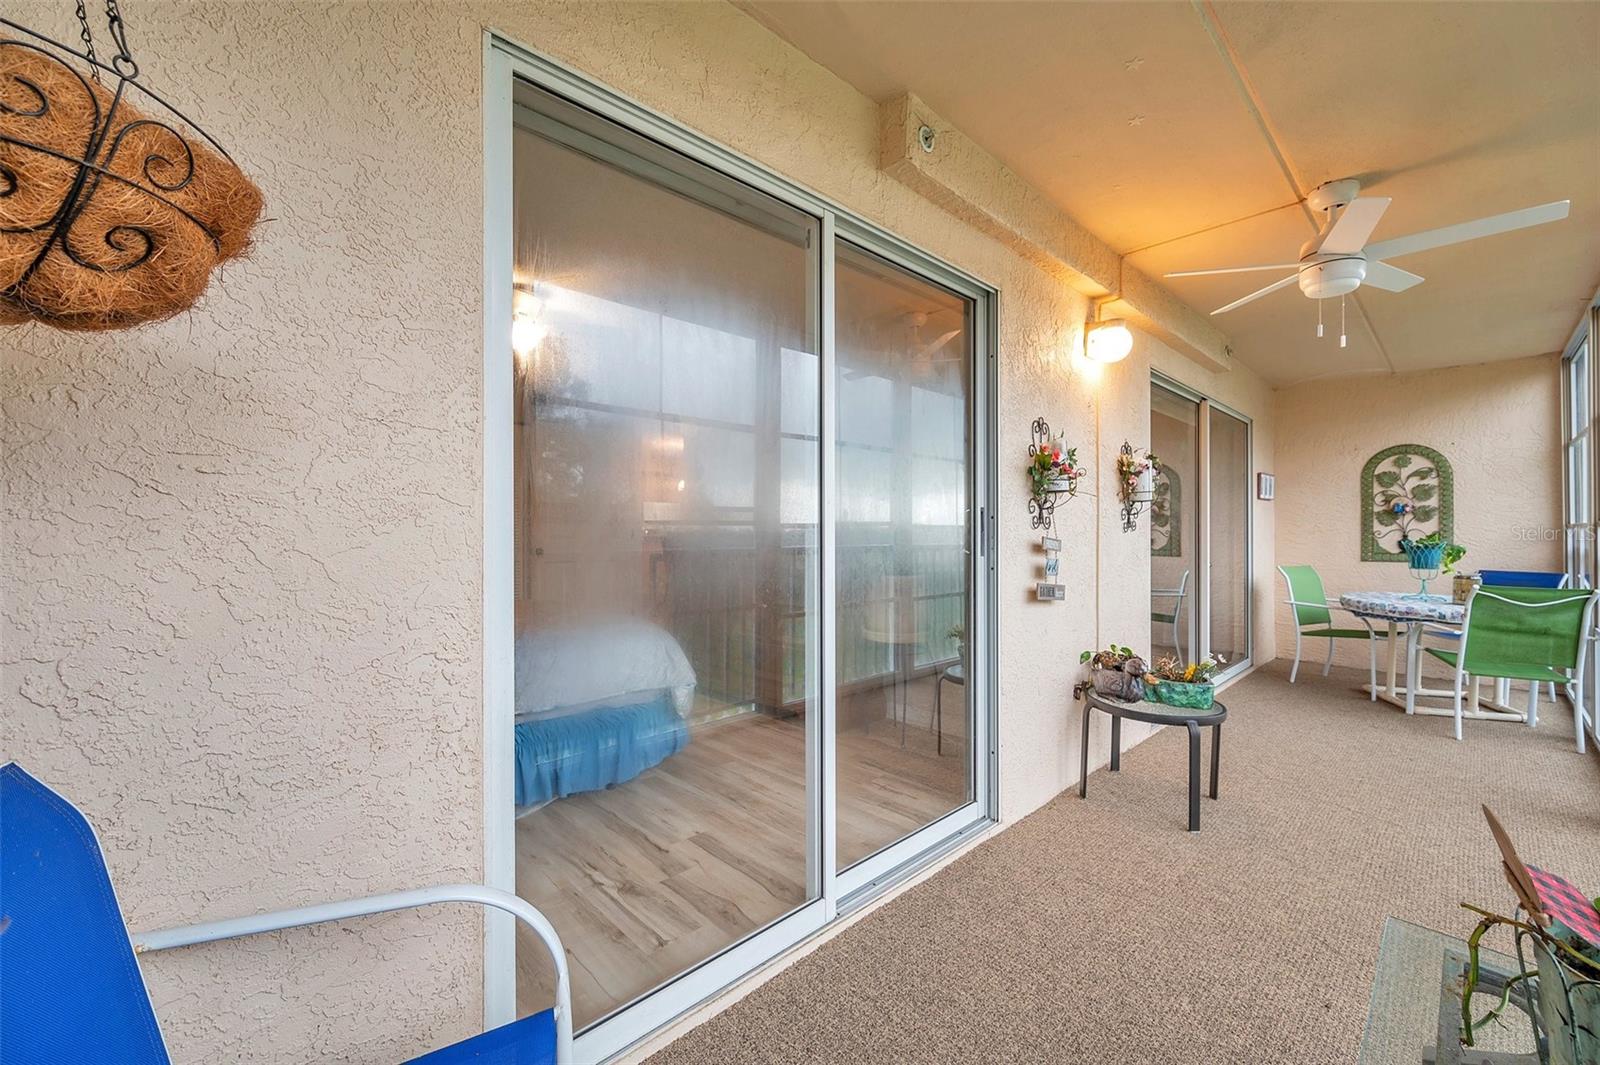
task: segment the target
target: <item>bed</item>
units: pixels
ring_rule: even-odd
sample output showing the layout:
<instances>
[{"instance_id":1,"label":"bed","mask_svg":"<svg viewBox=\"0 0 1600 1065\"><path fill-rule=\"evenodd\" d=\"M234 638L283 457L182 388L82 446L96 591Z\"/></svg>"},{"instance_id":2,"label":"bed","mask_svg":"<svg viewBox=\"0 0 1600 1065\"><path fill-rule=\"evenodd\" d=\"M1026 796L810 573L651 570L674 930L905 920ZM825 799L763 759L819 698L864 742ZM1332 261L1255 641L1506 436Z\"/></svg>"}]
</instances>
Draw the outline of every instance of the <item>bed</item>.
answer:
<instances>
[{"instance_id":1,"label":"bed","mask_svg":"<svg viewBox=\"0 0 1600 1065\"><path fill-rule=\"evenodd\" d=\"M628 619L564 628L530 628L518 633L515 664L515 802L520 816L549 801L624 783L683 749L689 741L687 716L694 702L696 675L680 645L665 629L645 621Z\"/></svg>"}]
</instances>

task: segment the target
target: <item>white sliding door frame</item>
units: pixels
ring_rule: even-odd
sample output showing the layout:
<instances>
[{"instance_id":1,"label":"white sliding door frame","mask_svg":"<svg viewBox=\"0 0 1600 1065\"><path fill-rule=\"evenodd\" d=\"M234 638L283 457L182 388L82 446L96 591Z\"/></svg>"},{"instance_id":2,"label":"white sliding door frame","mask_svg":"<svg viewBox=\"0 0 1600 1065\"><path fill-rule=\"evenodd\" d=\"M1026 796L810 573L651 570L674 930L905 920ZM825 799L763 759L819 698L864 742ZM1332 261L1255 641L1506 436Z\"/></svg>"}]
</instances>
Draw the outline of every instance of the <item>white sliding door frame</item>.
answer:
<instances>
[{"instance_id":1,"label":"white sliding door frame","mask_svg":"<svg viewBox=\"0 0 1600 1065\"><path fill-rule=\"evenodd\" d=\"M1193 620L1190 624L1198 635L1195 643L1197 656L1202 658L1211 653L1211 518L1212 514L1211 415L1214 410L1241 422L1246 430L1246 462L1244 496L1246 594L1243 599L1246 654L1230 662L1215 677L1219 683L1252 668L1254 651L1255 531L1254 510L1255 444L1253 422L1248 416L1158 371L1151 371L1152 384L1184 399L1197 403L1197 458L1198 486L1195 523L1197 528Z\"/></svg>"},{"instance_id":2,"label":"white sliding door frame","mask_svg":"<svg viewBox=\"0 0 1600 1065\"><path fill-rule=\"evenodd\" d=\"M807 686L818 714L806 742L808 780L815 788L807 813L811 900L577 1034L576 1059L601 1061L627 1049L696 1005L737 983L758 968L992 823L999 810L996 713L996 502L997 292L989 285L917 249L827 200L524 45L486 31L484 99L485 226L484 423L484 766L485 883L515 891L515 848L513 820L514 448L510 330L512 315L514 82L519 79L562 98L821 220L818 285L821 404L820 412L819 614L811 624L817 674ZM837 420L835 412L834 253L836 239L846 240L974 301L971 450L969 480L972 633L967 692L977 706L970 746L974 790L970 802L840 874L837 868L835 583L837 491ZM497 915L485 919L485 1025L506 1024L515 1014L515 943L512 922Z\"/></svg>"}]
</instances>

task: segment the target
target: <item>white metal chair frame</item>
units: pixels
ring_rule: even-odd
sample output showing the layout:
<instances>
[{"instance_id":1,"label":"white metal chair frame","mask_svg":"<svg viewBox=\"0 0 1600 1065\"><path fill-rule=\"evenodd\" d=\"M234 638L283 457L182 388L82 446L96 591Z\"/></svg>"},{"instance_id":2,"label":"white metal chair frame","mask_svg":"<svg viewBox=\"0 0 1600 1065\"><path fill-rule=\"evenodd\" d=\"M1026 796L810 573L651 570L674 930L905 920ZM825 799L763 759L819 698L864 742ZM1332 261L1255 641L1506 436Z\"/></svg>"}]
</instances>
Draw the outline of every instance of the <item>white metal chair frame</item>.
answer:
<instances>
[{"instance_id":1,"label":"white metal chair frame","mask_svg":"<svg viewBox=\"0 0 1600 1065\"><path fill-rule=\"evenodd\" d=\"M1152 599L1159 597L1169 597L1174 599L1172 610L1172 643L1175 654L1181 658L1185 657L1185 652L1179 641L1179 625L1182 615L1183 604L1187 594L1187 586L1190 576L1190 571L1185 569L1179 584L1175 589L1152 589L1151 594Z\"/></svg>"},{"instance_id":2,"label":"white metal chair frame","mask_svg":"<svg viewBox=\"0 0 1600 1065\"><path fill-rule=\"evenodd\" d=\"M506 911L536 933L550 953L557 974L555 1017L557 1065L571 1065L573 1037L570 980L565 952L557 932L543 914L517 895L476 884L445 884L154 931L134 934L132 940L135 953L151 952L198 944L442 903L470 903Z\"/></svg>"},{"instance_id":3,"label":"white metal chair frame","mask_svg":"<svg viewBox=\"0 0 1600 1065\"><path fill-rule=\"evenodd\" d=\"M1479 588L1468 597L1460 631L1453 691L1454 739L1463 740L1463 703L1466 677L1472 677L1474 704L1477 700L1480 678L1467 673L1465 667L1473 603L1480 595L1523 609L1539 609L1570 604L1581 597L1586 600L1580 630L1580 644L1575 675L1565 689L1573 706L1577 749L1581 754L1587 750L1585 730L1589 714L1583 703L1582 688L1590 646L1595 639L1594 616L1600 593L1582 590L1570 598L1541 603L1525 603ZM1415 713L1415 693L1420 685L1421 651L1421 636L1426 634L1427 626L1419 626L1417 636L1408 639L1407 684L1407 714ZM1529 682L1526 722L1530 727L1537 727L1539 682ZM1495 678L1498 688L1503 684L1510 690L1505 678Z\"/></svg>"},{"instance_id":4,"label":"white metal chair frame","mask_svg":"<svg viewBox=\"0 0 1600 1065\"><path fill-rule=\"evenodd\" d=\"M1327 599L1322 603L1301 602L1293 599L1292 583L1283 568L1279 565L1278 570L1283 577L1291 598L1284 600L1286 604L1296 608L1303 607L1343 611L1359 619L1368 632L1369 644L1369 685L1372 701L1376 701L1378 688L1377 683L1377 645L1378 637L1369 619L1350 610L1334 599ZM1302 651L1302 627L1297 612L1294 616L1295 642L1295 654L1290 679L1291 684L1296 682ZM1325 678L1329 674L1337 637L1328 637L1328 650L1322 674Z\"/></svg>"}]
</instances>

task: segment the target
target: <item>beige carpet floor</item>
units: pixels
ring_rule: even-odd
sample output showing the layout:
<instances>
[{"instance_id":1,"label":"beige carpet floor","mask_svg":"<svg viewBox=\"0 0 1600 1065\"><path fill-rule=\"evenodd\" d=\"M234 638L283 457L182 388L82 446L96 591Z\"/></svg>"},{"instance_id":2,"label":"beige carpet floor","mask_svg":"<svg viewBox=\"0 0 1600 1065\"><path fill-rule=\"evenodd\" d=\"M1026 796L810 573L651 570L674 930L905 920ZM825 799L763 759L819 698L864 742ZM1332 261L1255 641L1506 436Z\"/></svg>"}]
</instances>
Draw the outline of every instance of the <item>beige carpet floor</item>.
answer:
<instances>
[{"instance_id":1,"label":"beige carpet floor","mask_svg":"<svg viewBox=\"0 0 1600 1065\"><path fill-rule=\"evenodd\" d=\"M1201 833L1185 833L1186 737L1169 728L1124 755L1120 774L1092 773L1087 801L1070 791L870 916L652 1057L652 1065L731 1063L1054 1062L1349 1063L1358 1052L1381 927L1387 914L1463 935L1473 926L1460 899L1512 907L1478 803L1494 807L1528 860L1600 890L1600 758L1575 752L1569 708L1544 704L1540 727L1468 721L1464 743L1452 741L1448 719L1407 717L1356 692L1361 676L1343 670L1290 687L1279 662L1228 691L1220 802L1203 799Z\"/></svg>"}]
</instances>

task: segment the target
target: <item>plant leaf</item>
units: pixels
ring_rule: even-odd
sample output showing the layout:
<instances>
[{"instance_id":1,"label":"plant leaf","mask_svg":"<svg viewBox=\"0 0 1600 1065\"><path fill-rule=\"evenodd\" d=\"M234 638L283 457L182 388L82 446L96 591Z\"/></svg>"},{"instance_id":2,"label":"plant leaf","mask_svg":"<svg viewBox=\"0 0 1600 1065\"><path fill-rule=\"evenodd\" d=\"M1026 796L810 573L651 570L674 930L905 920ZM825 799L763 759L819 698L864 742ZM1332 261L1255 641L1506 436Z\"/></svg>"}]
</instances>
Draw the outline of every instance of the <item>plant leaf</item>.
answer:
<instances>
[{"instance_id":1,"label":"plant leaf","mask_svg":"<svg viewBox=\"0 0 1600 1065\"><path fill-rule=\"evenodd\" d=\"M1422 522L1428 522L1433 520L1437 517L1438 511L1437 507L1424 505L1416 508L1414 514L1415 520Z\"/></svg>"},{"instance_id":2,"label":"plant leaf","mask_svg":"<svg viewBox=\"0 0 1600 1065\"><path fill-rule=\"evenodd\" d=\"M1434 498L1437 490L1435 485L1429 484L1422 484L1414 487L1411 494L1413 500L1420 503L1425 502Z\"/></svg>"},{"instance_id":3,"label":"plant leaf","mask_svg":"<svg viewBox=\"0 0 1600 1065\"><path fill-rule=\"evenodd\" d=\"M1392 488L1400 482L1400 475L1394 471L1380 471L1374 475L1374 482L1379 486L1383 488Z\"/></svg>"},{"instance_id":4,"label":"plant leaf","mask_svg":"<svg viewBox=\"0 0 1600 1065\"><path fill-rule=\"evenodd\" d=\"M1374 512L1374 517L1380 525L1387 527L1392 527L1396 525L1398 518L1391 510L1385 509L1381 509Z\"/></svg>"},{"instance_id":5,"label":"plant leaf","mask_svg":"<svg viewBox=\"0 0 1600 1065\"><path fill-rule=\"evenodd\" d=\"M1403 470L1411 465L1412 460L1412 456L1403 453L1395 456L1391 462L1396 469Z\"/></svg>"}]
</instances>

